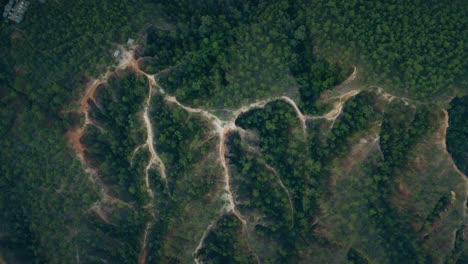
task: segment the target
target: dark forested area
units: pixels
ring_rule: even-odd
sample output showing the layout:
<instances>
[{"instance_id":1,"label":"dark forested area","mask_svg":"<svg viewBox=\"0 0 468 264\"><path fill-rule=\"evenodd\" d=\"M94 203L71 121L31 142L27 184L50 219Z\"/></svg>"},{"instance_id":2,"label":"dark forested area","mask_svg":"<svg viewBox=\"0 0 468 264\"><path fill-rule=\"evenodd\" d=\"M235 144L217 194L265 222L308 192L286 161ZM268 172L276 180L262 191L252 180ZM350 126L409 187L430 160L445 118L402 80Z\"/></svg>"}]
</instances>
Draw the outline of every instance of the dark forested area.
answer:
<instances>
[{"instance_id":1,"label":"dark forested area","mask_svg":"<svg viewBox=\"0 0 468 264\"><path fill-rule=\"evenodd\" d=\"M448 112L449 116L449 126L447 130L447 137L446 142L448 151L449 151L453 158L457 167L466 175L468 172L468 111L468 96L462 97L457 97L452 100L450 104L450 107Z\"/></svg>"},{"instance_id":2,"label":"dark forested area","mask_svg":"<svg viewBox=\"0 0 468 264\"><path fill-rule=\"evenodd\" d=\"M459 169L466 174L467 155L468 9L467 1L366 1L279 0L275 1L198 0L32 1L22 24L0 20L0 254L0 263L193 263L367 263L464 263L466 259L466 194L463 181L451 165L447 149ZM129 49L127 38L136 38L135 58L127 69L117 69L114 51ZM102 80L93 94L81 101L86 86L98 79ZM441 112L448 107L449 120L445 148ZM0 10L8 2L0 0ZM414 202L414 208L402 206ZM449 106L446 99L454 97Z\"/></svg>"}]
</instances>

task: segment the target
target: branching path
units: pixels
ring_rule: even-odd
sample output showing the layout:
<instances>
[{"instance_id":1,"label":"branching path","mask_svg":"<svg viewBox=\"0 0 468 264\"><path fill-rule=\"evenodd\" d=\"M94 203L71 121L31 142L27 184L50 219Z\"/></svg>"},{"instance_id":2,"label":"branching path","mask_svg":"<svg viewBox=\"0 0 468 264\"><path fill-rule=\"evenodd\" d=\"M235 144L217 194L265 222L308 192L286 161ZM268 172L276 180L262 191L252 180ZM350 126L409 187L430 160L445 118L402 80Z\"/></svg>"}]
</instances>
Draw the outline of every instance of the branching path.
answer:
<instances>
[{"instance_id":1,"label":"branching path","mask_svg":"<svg viewBox=\"0 0 468 264\"><path fill-rule=\"evenodd\" d=\"M249 249L253 252L249 240L247 221L236 208L234 195L231 189L229 164L226 158L226 141L229 133L241 130L234 124L238 117L243 114L254 109L263 108L266 104L276 101L283 101L289 104L294 110L301 125L304 137L307 135L307 120L322 118L333 122L332 126L341 113L344 103L350 98L358 94L360 90L353 90L339 97L332 110L323 116L308 116L302 113L294 100L286 96L269 98L257 101L246 106L242 106L238 109L229 111L232 117L228 120L222 120L208 110L186 106L180 103L176 97L167 94L158 82L159 75L172 69L172 67L153 75L148 74L140 69L139 65L140 61L135 59L134 51L124 51L116 70L131 69L135 74L146 76L149 85L148 96L144 103L142 116L147 134L145 143L135 148L131 156L131 162L138 151L144 148L148 149L150 157L145 170L145 187L150 201L145 207L151 217L147 222L141 241L141 248L138 263L146 263L147 249L147 237L154 223L155 216L153 199L154 195L150 185L149 170L155 166L159 172L160 176L167 186L168 177L164 163L159 156L155 148L154 135L149 112L154 89L161 94L166 102L177 105L189 113L198 114L210 121L215 135L219 137L218 148L218 160L223 170L224 184L224 192L223 199L226 203L223 209L223 214L232 213L242 224L247 237ZM80 141L86 127L92 123L88 115L89 108L88 101L92 101L97 105L94 95L98 87L102 84L106 84L108 79L114 72L109 71L99 80L95 80L90 83L81 103L80 111L85 117L85 123L82 127L70 132L69 136L81 162L85 166L88 173L92 174L97 178L96 172L87 166L84 156L85 148ZM201 248L208 233L214 226L214 221L207 228L193 254L197 263L196 255ZM293 212L291 195L279 178L280 184L287 194ZM111 199L104 185L100 184L105 199ZM352 81L356 77L357 71L356 66L353 73L346 81ZM273 168L269 168L277 175ZM258 262L260 262L258 256L256 256Z\"/></svg>"},{"instance_id":2,"label":"branching path","mask_svg":"<svg viewBox=\"0 0 468 264\"><path fill-rule=\"evenodd\" d=\"M395 99L399 99L403 101L407 106L409 105L411 100L405 97L399 97L391 94L385 91L384 90L382 87L373 85L369 87L372 88L376 88L378 93L383 97L386 101L391 102Z\"/></svg>"},{"instance_id":3,"label":"branching path","mask_svg":"<svg viewBox=\"0 0 468 264\"><path fill-rule=\"evenodd\" d=\"M333 127L337 119L341 114L344 106L347 100L355 96L360 93L360 90L352 90L340 96L337 101L334 105L333 109L329 112L321 117L327 120L332 121L331 128Z\"/></svg>"},{"instance_id":4,"label":"branching path","mask_svg":"<svg viewBox=\"0 0 468 264\"><path fill-rule=\"evenodd\" d=\"M150 119L149 114L149 109L151 101L152 95L152 87L150 84L149 88L148 97L146 101L145 106L143 113L143 118L146 128L147 133L147 137L145 145L148 149L151 156L146 168L145 173L145 182L148 193L151 198L154 197L150 187L149 180L149 171L152 166L155 165L159 168L160 175L167 187L167 180L166 169L164 164L161 159L156 152L153 140L154 136L153 129ZM137 151L139 147L136 148L134 152Z\"/></svg>"}]
</instances>

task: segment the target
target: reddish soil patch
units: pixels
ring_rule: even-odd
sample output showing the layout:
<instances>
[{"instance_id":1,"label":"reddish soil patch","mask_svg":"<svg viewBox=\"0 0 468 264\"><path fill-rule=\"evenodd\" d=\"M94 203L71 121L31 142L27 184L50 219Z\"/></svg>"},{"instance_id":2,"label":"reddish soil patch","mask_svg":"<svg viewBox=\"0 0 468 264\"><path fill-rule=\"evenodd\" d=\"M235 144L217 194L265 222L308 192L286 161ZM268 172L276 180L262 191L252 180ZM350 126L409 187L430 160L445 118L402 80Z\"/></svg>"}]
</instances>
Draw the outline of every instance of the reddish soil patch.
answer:
<instances>
[{"instance_id":1,"label":"reddish soil patch","mask_svg":"<svg viewBox=\"0 0 468 264\"><path fill-rule=\"evenodd\" d=\"M84 145L82 144L80 140L84 132L84 128L72 128L65 133L66 139L67 137L67 142L68 146L72 148L76 151L80 158L84 158L83 157L85 149Z\"/></svg>"},{"instance_id":2,"label":"reddish soil patch","mask_svg":"<svg viewBox=\"0 0 468 264\"><path fill-rule=\"evenodd\" d=\"M84 113L88 108L89 107L88 100L90 100L90 99L96 104L97 104L94 95L97 89L102 83L102 82L98 80L94 80L90 85L89 87L90 87L83 98L81 102L80 110L80 113Z\"/></svg>"},{"instance_id":3,"label":"reddish soil patch","mask_svg":"<svg viewBox=\"0 0 468 264\"><path fill-rule=\"evenodd\" d=\"M91 81L88 85L88 88L80 103L80 107L78 113L80 114L84 114L86 119L83 127L77 128L72 128L68 130L65 134L67 141L68 146L73 148L78 154L80 159L84 159L84 154L85 148L83 144L82 144L80 140L83 135L86 126L89 122L87 112L89 108L89 100L93 101L97 105L95 97L95 93L97 89L102 84L106 82L109 74L109 71L105 76L104 81L96 80Z\"/></svg>"},{"instance_id":4,"label":"reddish soil patch","mask_svg":"<svg viewBox=\"0 0 468 264\"><path fill-rule=\"evenodd\" d=\"M411 225L412 229L416 232L420 231L422 227L422 224L420 223L412 223Z\"/></svg>"},{"instance_id":5,"label":"reddish soil patch","mask_svg":"<svg viewBox=\"0 0 468 264\"><path fill-rule=\"evenodd\" d=\"M11 40L19 40L23 38L21 33L17 31L16 31L12 33L11 36Z\"/></svg>"},{"instance_id":6,"label":"reddish soil patch","mask_svg":"<svg viewBox=\"0 0 468 264\"><path fill-rule=\"evenodd\" d=\"M402 183L401 182L397 184L397 189L399 193L403 195L403 197L408 198L410 194L410 192L406 186Z\"/></svg>"},{"instance_id":7,"label":"reddish soil patch","mask_svg":"<svg viewBox=\"0 0 468 264\"><path fill-rule=\"evenodd\" d=\"M18 77L19 76L26 74L26 71L25 67L24 67L20 65L15 65L15 73Z\"/></svg>"}]
</instances>

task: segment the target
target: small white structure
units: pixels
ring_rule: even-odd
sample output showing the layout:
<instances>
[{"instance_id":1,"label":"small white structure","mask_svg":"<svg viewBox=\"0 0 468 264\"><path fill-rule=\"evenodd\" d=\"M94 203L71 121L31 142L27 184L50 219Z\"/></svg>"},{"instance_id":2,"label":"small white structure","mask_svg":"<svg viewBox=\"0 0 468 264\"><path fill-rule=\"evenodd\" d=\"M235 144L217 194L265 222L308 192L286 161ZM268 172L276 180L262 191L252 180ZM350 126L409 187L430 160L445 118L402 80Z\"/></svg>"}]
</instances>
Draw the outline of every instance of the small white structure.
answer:
<instances>
[{"instance_id":1,"label":"small white structure","mask_svg":"<svg viewBox=\"0 0 468 264\"><path fill-rule=\"evenodd\" d=\"M7 18L10 13L11 9L12 9L14 4L14 0L9 0L9 1L5 7L4 10L3 17L6 18Z\"/></svg>"},{"instance_id":2,"label":"small white structure","mask_svg":"<svg viewBox=\"0 0 468 264\"><path fill-rule=\"evenodd\" d=\"M131 38L129 38L127 42L128 47L129 46L133 46L135 44L135 40Z\"/></svg>"},{"instance_id":3,"label":"small white structure","mask_svg":"<svg viewBox=\"0 0 468 264\"><path fill-rule=\"evenodd\" d=\"M115 50L114 54L112 55L117 58L118 57L120 56L121 52L120 50Z\"/></svg>"},{"instance_id":4,"label":"small white structure","mask_svg":"<svg viewBox=\"0 0 468 264\"><path fill-rule=\"evenodd\" d=\"M17 23L19 23L23 20L25 13L27 10L30 4L30 2L25 0L10 0L4 8L3 17L8 19Z\"/></svg>"}]
</instances>

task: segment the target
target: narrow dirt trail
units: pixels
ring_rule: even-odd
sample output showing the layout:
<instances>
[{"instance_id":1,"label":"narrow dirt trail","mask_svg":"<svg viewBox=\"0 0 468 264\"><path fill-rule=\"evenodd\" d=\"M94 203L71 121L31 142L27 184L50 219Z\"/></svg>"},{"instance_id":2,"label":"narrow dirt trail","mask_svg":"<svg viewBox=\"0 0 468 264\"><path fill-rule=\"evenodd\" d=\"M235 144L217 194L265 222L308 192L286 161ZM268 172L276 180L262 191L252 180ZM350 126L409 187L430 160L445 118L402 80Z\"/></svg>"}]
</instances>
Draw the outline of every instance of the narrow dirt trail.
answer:
<instances>
[{"instance_id":1,"label":"narrow dirt trail","mask_svg":"<svg viewBox=\"0 0 468 264\"><path fill-rule=\"evenodd\" d=\"M180 107L189 113L195 113L200 114L204 117L209 120L214 128L214 132L218 135L219 140L218 145L218 158L224 172L225 192L224 198L227 202L225 209L228 212L232 212L245 226L246 222L236 209L233 196L230 185L230 175L228 165L225 157L226 151L225 145L226 137L230 131L236 130L236 125L232 122L224 122L214 115L207 111L202 109L197 109L189 107L183 105L173 96L166 96L165 99L168 102L173 103Z\"/></svg>"},{"instance_id":2,"label":"narrow dirt trail","mask_svg":"<svg viewBox=\"0 0 468 264\"><path fill-rule=\"evenodd\" d=\"M303 132L303 135L306 136L307 134L307 125L306 123L308 119L308 117L302 113L295 102L290 98L286 96L284 96L280 98L292 106L295 112L297 117L300 121Z\"/></svg>"},{"instance_id":3,"label":"narrow dirt trail","mask_svg":"<svg viewBox=\"0 0 468 264\"><path fill-rule=\"evenodd\" d=\"M235 202L234 195L231 189L231 183L229 165L226 159L226 140L230 132L236 131L239 129L235 124L236 119L243 113L250 110L252 108L257 108L261 105L263 106L269 101L263 100L260 102L252 104L250 107L241 107L241 109L234 112L234 117L229 121L223 121L219 118L211 113L203 109L198 109L189 107L182 104L173 96L165 96L166 101L177 105L189 113L194 113L199 114L211 121L215 134L217 134L219 139L218 146L218 159L223 169L224 185L224 191L223 200L227 202L223 209L224 214L231 213L242 223L243 231L246 235L247 244L250 251L255 257L258 263L260 263L259 257L255 253L249 239L248 222L237 209ZM205 237L202 237L198 245L203 245ZM194 251L194 255L195 257L199 249ZM199 260L195 258L195 262L199 263Z\"/></svg>"},{"instance_id":4,"label":"narrow dirt trail","mask_svg":"<svg viewBox=\"0 0 468 264\"><path fill-rule=\"evenodd\" d=\"M175 104L185 110L186 112L199 114L210 121L213 127L214 131L218 136L219 140L218 145L218 159L223 169L224 180L225 184L224 189L225 193L224 196L224 200L228 203L225 207L225 212L231 212L241 221L243 225L247 225L246 221L236 209L234 200L234 196L231 190L230 181L230 174L228 164L225 157L226 153L226 138L229 133L236 130L237 128L235 125L235 120L228 122L220 120L218 117L205 110L201 109L192 108L181 104L174 96L166 96L165 99L168 102Z\"/></svg>"},{"instance_id":5,"label":"narrow dirt trail","mask_svg":"<svg viewBox=\"0 0 468 264\"><path fill-rule=\"evenodd\" d=\"M144 107L142 114L143 121L146 132L146 138L145 143L136 147L133 151L130 160L131 165L135 155L141 148L147 148L150 155L148 162L145 168L145 186L150 202L145 206L145 210L148 211L151 216L146 225L143 237L139 261L145 262L147 253L146 251L147 241L146 237L151 229L156 216L153 209L154 205L153 198L155 197L150 183L149 174L150 169L156 166L162 180L163 180L167 189L168 185L166 168L164 163L158 154L155 147L153 127L150 116L151 98L152 100L154 88L157 84L153 75L148 74L140 69L141 58L137 60L135 58L134 51L126 53L125 60L124 58L125 63L119 65L123 69L130 68L134 74L145 76L148 82L148 95L144 103ZM160 72L166 71L164 70Z\"/></svg>"},{"instance_id":6,"label":"narrow dirt trail","mask_svg":"<svg viewBox=\"0 0 468 264\"><path fill-rule=\"evenodd\" d=\"M282 181L280 175L276 172L277 171L264 161L263 160L263 165L264 165L266 169L273 173L277 178L277 180L282 189L284 190L287 195L291 212L292 219L291 222L291 226L295 225L294 224L294 208L291 196L289 191Z\"/></svg>"},{"instance_id":7,"label":"narrow dirt trail","mask_svg":"<svg viewBox=\"0 0 468 264\"><path fill-rule=\"evenodd\" d=\"M148 255L147 244L147 238L150 230L152 226L152 222L150 221L149 220L146 224L143 236L143 239L142 239L140 252L138 258L138 264L145 264Z\"/></svg>"},{"instance_id":8,"label":"narrow dirt trail","mask_svg":"<svg viewBox=\"0 0 468 264\"><path fill-rule=\"evenodd\" d=\"M203 246L204 241L205 241L208 234L213 228L215 225L215 221L212 221L204 232L197 246L192 254L195 263L197 264L201 264L202 262L198 259L197 255Z\"/></svg>"},{"instance_id":9,"label":"narrow dirt trail","mask_svg":"<svg viewBox=\"0 0 468 264\"><path fill-rule=\"evenodd\" d=\"M302 130L305 137L307 133L307 126L306 121L313 118L302 113L294 100L289 97L285 96L279 97L273 97L260 100L245 106L241 106L238 110L231 110L225 109L222 111L230 112L233 116L230 121L233 122L241 115L255 109L261 109L265 107L269 103L277 101L283 101L290 105L294 109L295 113L301 124Z\"/></svg>"},{"instance_id":10,"label":"narrow dirt trail","mask_svg":"<svg viewBox=\"0 0 468 264\"><path fill-rule=\"evenodd\" d=\"M347 101L351 98L359 94L361 90L352 90L344 94L339 97L337 103L336 101L332 110L321 117L329 121L332 121L331 127L332 129L337 119L341 114L344 106Z\"/></svg>"},{"instance_id":11,"label":"narrow dirt trail","mask_svg":"<svg viewBox=\"0 0 468 264\"><path fill-rule=\"evenodd\" d=\"M407 106L409 105L411 100L405 97L399 97L389 93L384 90L385 89L379 86L372 85L370 88L376 88L379 95L383 97L387 102L391 103L393 100L398 99L402 100L405 104Z\"/></svg>"},{"instance_id":12,"label":"narrow dirt trail","mask_svg":"<svg viewBox=\"0 0 468 264\"><path fill-rule=\"evenodd\" d=\"M344 81L347 82L351 82L355 80L357 76L358 71L356 70L358 70L357 66L353 66L354 70L353 68L353 73Z\"/></svg>"},{"instance_id":13,"label":"narrow dirt trail","mask_svg":"<svg viewBox=\"0 0 468 264\"><path fill-rule=\"evenodd\" d=\"M91 81L88 85L85 93L80 102L79 113L84 115L85 119L85 124L81 127L67 131L66 136L72 147L76 152L78 157L90 178L100 188L102 196L101 200L92 205L91 210L95 211L99 217L105 222L110 223L106 215L100 208L102 203L123 203L125 202L111 196L109 189L99 178L96 171L88 166L84 157L85 147L81 143L81 139L87 126L93 124L89 116L89 100L93 101L95 105L98 105L95 97L95 93L100 85L107 84L109 78L120 70L130 69L137 74L146 76L149 83L149 89L148 96L144 104L143 119L145 128L147 132L147 138L145 144L141 145L134 150L132 154L131 163L136 152L141 148L146 146L151 155L145 170L145 185L148 196L151 200L153 196L149 181L149 170L155 165L157 166L163 179L167 182L164 164L159 157L154 147L153 137L154 137L152 126L149 116L149 111L152 95L152 89L156 84L153 76L147 74L140 70L133 50L127 51L125 49L121 56L115 71L108 70L101 78ZM150 231L156 217L153 208L154 206L152 200L145 206L145 210L149 212L151 219L147 221L143 235L141 249L137 263L146 263L147 251L147 237Z\"/></svg>"},{"instance_id":14,"label":"narrow dirt trail","mask_svg":"<svg viewBox=\"0 0 468 264\"><path fill-rule=\"evenodd\" d=\"M243 226L243 231L246 236L247 245L250 251L256 257L257 263L260 263L259 257L255 253L249 239L250 237L248 229L247 221L240 213L236 208L236 206L233 193L231 189L230 180L230 176L229 165L225 157L226 155L226 143L227 135L232 131L238 130L234 122L230 122L224 127L222 129L218 127L217 131L220 133L219 150L219 155L220 161L224 171L225 183L225 199L228 203L225 209L227 213L230 212L238 218L241 222Z\"/></svg>"},{"instance_id":15,"label":"narrow dirt trail","mask_svg":"<svg viewBox=\"0 0 468 264\"><path fill-rule=\"evenodd\" d=\"M91 100L96 104L97 104L96 100L94 96L95 93L97 89L102 83L102 81L100 80L95 80L91 82L91 84L87 87L89 87L86 93L81 102L79 112L84 113L85 113L89 106L88 101ZM109 75L108 74L107 72L105 76ZM105 79L107 78L105 77L104 77Z\"/></svg>"},{"instance_id":16,"label":"narrow dirt trail","mask_svg":"<svg viewBox=\"0 0 468 264\"><path fill-rule=\"evenodd\" d=\"M280 186L285 192L288 198L288 200L291 212L292 218L292 223L290 224L294 225L294 208L291 196L289 191L282 181L280 176L273 167L270 166L265 160L260 158L259 161L266 169L272 173L277 177L277 181ZM254 154L260 156L261 154L256 150L249 145L247 145L248 147L248 151L249 151Z\"/></svg>"},{"instance_id":17,"label":"narrow dirt trail","mask_svg":"<svg viewBox=\"0 0 468 264\"><path fill-rule=\"evenodd\" d=\"M152 199L153 195L149 181L149 171L153 165L156 165L159 170L160 175L166 185L168 185L165 165L157 153L155 149L153 140L154 136L153 129L149 115L149 109L151 102L152 94L152 90L153 90L151 85L149 85L149 90L147 99L145 103L145 107L143 113L143 118L147 134L147 138L145 144L149 151L151 156L149 161L145 170L145 181L147 192ZM139 148L138 146L134 152Z\"/></svg>"},{"instance_id":18,"label":"narrow dirt trail","mask_svg":"<svg viewBox=\"0 0 468 264\"><path fill-rule=\"evenodd\" d=\"M87 84L84 95L80 101L80 107L77 113L84 115L85 119L85 123L82 127L71 129L65 133L69 143L72 147L77 153L79 159L83 165L86 165L84 158L85 147L81 144L80 140L83 135L85 129L88 125L92 124L94 125L89 117L89 100L93 101L95 105L98 105L95 96L97 89L100 85L107 84L108 79L115 73L107 69L106 73L99 78L91 81ZM124 51L118 63L116 70L122 70L132 63L134 55L134 53L131 49L130 51Z\"/></svg>"},{"instance_id":19,"label":"narrow dirt trail","mask_svg":"<svg viewBox=\"0 0 468 264\"><path fill-rule=\"evenodd\" d=\"M84 156L85 148L80 141L84 133L85 129L88 125L92 124L92 121L90 120L88 111L89 107L89 100L93 101L97 106L97 103L94 95L98 87L102 84L106 82L110 74L107 71L102 80L94 80L89 83L84 96L83 97L80 102L80 107L78 113L84 115L85 119L84 126L68 130L65 135L67 139L68 143L77 153L79 159L82 164L85 164Z\"/></svg>"},{"instance_id":20,"label":"narrow dirt trail","mask_svg":"<svg viewBox=\"0 0 468 264\"><path fill-rule=\"evenodd\" d=\"M139 67L139 62L133 59L129 61L129 66L135 74L145 76L148 81L148 96L145 101L142 115L146 131L146 143L135 148L132 154L130 162L132 163L134 156L140 148L146 147L150 154L150 158L145 169L145 186L147 194L150 199L149 203L145 206L145 210L149 212L152 218L147 221L143 235L138 262L140 264L146 263L146 259L148 254L147 245L147 237L156 219L156 215L154 211L154 194L150 184L149 175L150 169L156 166L159 172L161 178L164 182L167 189L168 187L168 183L165 164L156 152L154 138L153 126L149 114L151 104L151 100L153 96L153 88L157 86L154 76L143 72Z\"/></svg>"},{"instance_id":21,"label":"narrow dirt trail","mask_svg":"<svg viewBox=\"0 0 468 264\"><path fill-rule=\"evenodd\" d=\"M154 206L153 201L150 201L144 208L150 215L150 219L146 220L145 228L142 236L140 248L140 252L138 258L138 264L142 264L146 263L146 259L148 255L148 240L147 238L156 220L156 215L154 211Z\"/></svg>"},{"instance_id":22,"label":"narrow dirt trail","mask_svg":"<svg viewBox=\"0 0 468 264\"><path fill-rule=\"evenodd\" d=\"M140 145L138 146L134 149L130 158L130 165L133 166L133 161L134 157L138 152L141 149L146 147L146 141L145 144Z\"/></svg>"}]
</instances>

